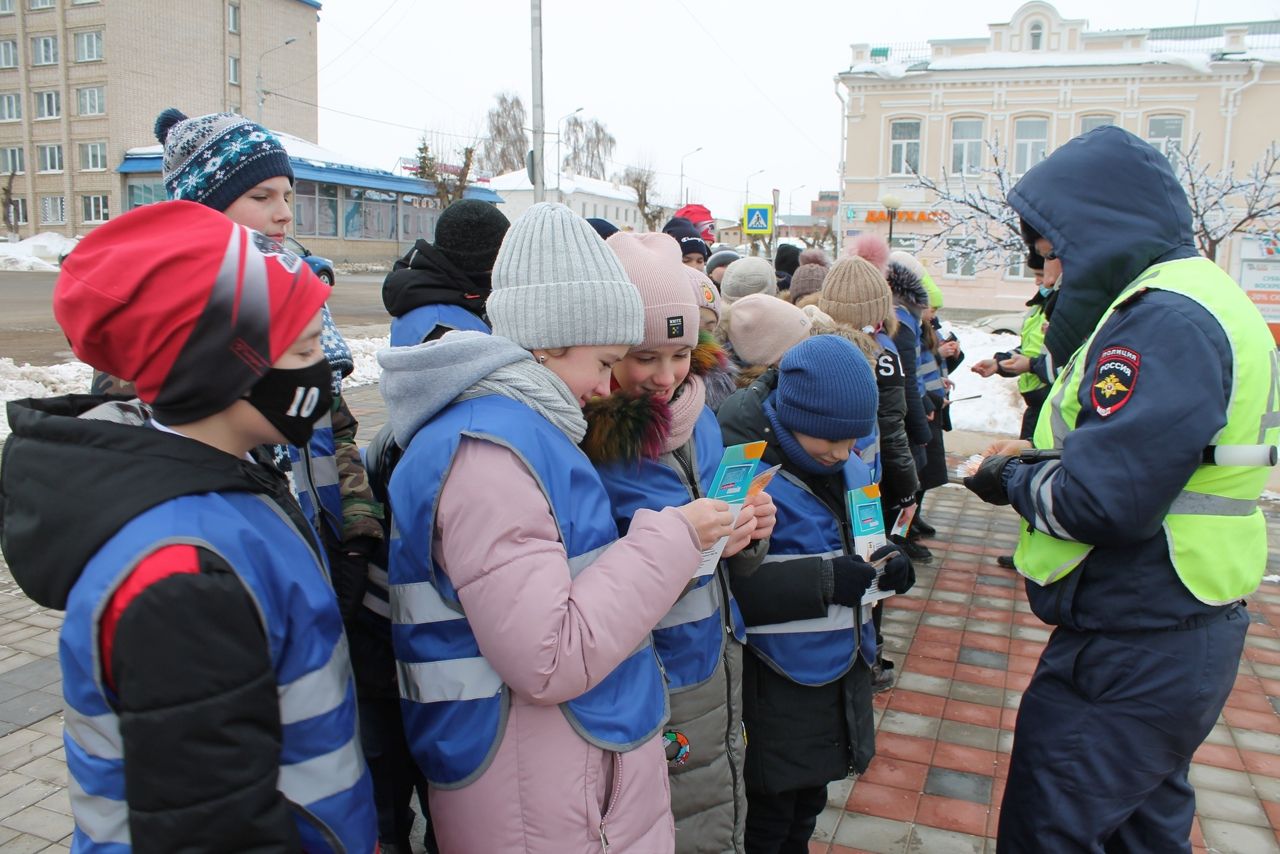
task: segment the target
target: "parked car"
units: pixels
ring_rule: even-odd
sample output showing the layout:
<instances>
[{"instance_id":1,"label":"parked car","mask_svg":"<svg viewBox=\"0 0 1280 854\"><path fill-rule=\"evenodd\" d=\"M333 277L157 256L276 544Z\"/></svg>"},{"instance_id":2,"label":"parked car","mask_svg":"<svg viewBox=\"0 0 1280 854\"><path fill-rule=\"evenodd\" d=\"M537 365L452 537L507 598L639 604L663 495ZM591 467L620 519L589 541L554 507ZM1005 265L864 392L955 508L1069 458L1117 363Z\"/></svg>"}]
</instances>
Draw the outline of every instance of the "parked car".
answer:
<instances>
[{"instance_id":1,"label":"parked car","mask_svg":"<svg viewBox=\"0 0 1280 854\"><path fill-rule=\"evenodd\" d=\"M976 320L973 324L975 328L995 334L1005 333L1010 334L1020 335L1025 315L1021 313L1007 313L990 315Z\"/></svg>"},{"instance_id":2,"label":"parked car","mask_svg":"<svg viewBox=\"0 0 1280 854\"><path fill-rule=\"evenodd\" d=\"M327 285L331 287L335 284L335 276L333 264L329 259L313 254L304 246L292 237L286 237L284 243L285 248L302 258L319 278Z\"/></svg>"}]
</instances>

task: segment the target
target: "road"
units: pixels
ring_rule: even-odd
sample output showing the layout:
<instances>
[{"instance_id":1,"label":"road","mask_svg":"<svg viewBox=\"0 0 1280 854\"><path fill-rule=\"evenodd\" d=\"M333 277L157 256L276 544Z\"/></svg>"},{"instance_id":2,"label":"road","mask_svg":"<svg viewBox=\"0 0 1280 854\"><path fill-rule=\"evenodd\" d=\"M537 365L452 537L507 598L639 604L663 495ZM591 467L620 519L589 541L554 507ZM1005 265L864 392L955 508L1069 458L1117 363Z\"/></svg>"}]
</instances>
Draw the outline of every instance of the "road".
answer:
<instances>
[{"instance_id":1,"label":"road","mask_svg":"<svg viewBox=\"0 0 1280 854\"><path fill-rule=\"evenodd\" d=\"M12 358L16 363L53 364L74 358L54 319L52 309L52 292L57 273L28 273L0 271L0 356ZM388 334L388 319L380 297L382 274L361 274L339 277L328 305L336 321L346 336L363 337Z\"/></svg>"}]
</instances>

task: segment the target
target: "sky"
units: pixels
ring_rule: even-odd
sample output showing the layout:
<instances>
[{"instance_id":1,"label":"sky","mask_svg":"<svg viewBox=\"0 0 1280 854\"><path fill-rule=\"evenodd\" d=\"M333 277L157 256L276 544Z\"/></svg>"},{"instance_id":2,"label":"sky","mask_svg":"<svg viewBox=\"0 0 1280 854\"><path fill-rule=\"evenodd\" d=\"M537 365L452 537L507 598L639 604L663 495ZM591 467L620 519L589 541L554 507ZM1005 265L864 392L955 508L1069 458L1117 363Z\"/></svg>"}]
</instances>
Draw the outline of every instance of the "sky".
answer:
<instances>
[{"instance_id":1,"label":"sky","mask_svg":"<svg viewBox=\"0 0 1280 854\"><path fill-rule=\"evenodd\" d=\"M549 184L554 182L556 120L582 106L582 118L600 120L617 140L611 172L642 164L656 171L662 197L669 203L678 199L682 158L688 199L707 204L718 217L738 218L749 178L752 202L767 201L774 187L780 191L780 213L806 214L819 189L837 189L841 114L832 78L851 64L851 43L921 43L930 39L986 36L988 23L1008 21L1020 4L1014 0L864 2L860 0L632 0L623 4L590 0L543 0L543 69ZM412 156L423 134L447 157L485 133L485 117L500 90L519 93L533 118L529 0L326 0L319 15L319 143L373 165L392 169L399 156ZM1060 0L1054 4L1063 17L1087 19L1090 30L1280 19L1280 0Z\"/></svg>"}]
</instances>

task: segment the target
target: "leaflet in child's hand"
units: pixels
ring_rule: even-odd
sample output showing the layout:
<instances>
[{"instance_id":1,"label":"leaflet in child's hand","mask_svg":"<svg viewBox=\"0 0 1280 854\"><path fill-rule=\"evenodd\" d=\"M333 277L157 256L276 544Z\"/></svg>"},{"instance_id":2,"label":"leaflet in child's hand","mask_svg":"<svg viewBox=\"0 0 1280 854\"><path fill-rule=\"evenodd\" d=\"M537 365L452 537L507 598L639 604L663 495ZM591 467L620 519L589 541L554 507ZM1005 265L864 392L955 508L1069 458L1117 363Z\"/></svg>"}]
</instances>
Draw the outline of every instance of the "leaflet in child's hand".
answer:
<instances>
[{"instance_id":1,"label":"leaflet in child's hand","mask_svg":"<svg viewBox=\"0 0 1280 854\"><path fill-rule=\"evenodd\" d=\"M764 490L780 466L775 466L757 474L756 469L767 445L764 441L731 446L726 449L706 497L726 501L730 506L730 510L736 520L748 498ZM709 575L713 572L730 538L726 536L704 551L694 578Z\"/></svg>"}]
</instances>

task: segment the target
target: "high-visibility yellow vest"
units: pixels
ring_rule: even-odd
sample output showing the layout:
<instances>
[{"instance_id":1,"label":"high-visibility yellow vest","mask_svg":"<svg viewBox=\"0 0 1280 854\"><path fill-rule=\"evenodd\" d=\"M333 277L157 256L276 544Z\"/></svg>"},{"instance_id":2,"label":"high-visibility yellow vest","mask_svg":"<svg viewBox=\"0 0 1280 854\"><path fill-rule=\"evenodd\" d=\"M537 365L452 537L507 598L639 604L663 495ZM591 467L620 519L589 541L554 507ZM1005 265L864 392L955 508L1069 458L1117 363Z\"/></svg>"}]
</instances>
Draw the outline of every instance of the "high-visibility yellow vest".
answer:
<instances>
[{"instance_id":1,"label":"high-visibility yellow vest","mask_svg":"<svg viewBox=\"0 0 1280 854\"><path fill-rule=\"evenodd\" d=\"M1081 408L1079 390L1088 373L1087 355L1095 337L1116 309L1141 289L1158 289L1179 293L1203 306L1221 326L1232 348L1232 385L1226 424L1211 442L1216 445L1276 444L1280 433L1280 354L1262 317L1240 287L1210 260L1199 258L1164 262L1146 270L1110 305L1087 342L1075 354L1056 380L1037 423L1033 444L1038 448L1063 448L1066 435L1075 427ZM1268 480L1270 468L1200 465L1172 505L1163 523L1173 565L1181 582L1201 602L1217 605L1233 602L1253 592L1260 584L1267 560L1266 524L1257 502ZM1020 573L1043 586L1058 581L1080 565L1093 546L1055 537L1027 526L1020 539L1014 559Z\"/></svg>"},{"instance_id":2,"label":"high-visibility yellow vest","mask_svg":"<svg viewBox=\"0 0 1280 854\"><path fill-rule=\"evenodd\" d=\"M1044 326L1045 322L1044 303L1039 303L1025 316L1021 332L1020 352L1026 357L1034 358L1042 352L1045 335ZM1025 394L1045 386L1045 382L1033 372L1029 371L1018 376L1017 386L1020 393Z\"/></svg>"}]
</instances>

